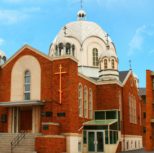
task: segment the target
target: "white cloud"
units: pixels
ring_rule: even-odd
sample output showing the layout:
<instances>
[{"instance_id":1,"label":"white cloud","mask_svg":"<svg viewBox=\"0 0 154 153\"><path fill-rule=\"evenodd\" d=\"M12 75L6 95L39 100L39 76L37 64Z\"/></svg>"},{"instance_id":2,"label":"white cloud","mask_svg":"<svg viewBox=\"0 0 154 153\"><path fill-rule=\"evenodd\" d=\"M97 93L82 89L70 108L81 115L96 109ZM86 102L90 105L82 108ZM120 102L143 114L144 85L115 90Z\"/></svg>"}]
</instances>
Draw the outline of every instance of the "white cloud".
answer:
<instances>
[{"instance_id":1,"label":"white cloud","mask_svg":"<svg viewBox=\"0 0 154 153\"><path fill-rule=\"evenodd\" d=\"M14 24L21 21L26 19L32 15L30 14L40 11L40 8L36 7L31 7L33 8L27 8L16 10L10 10L4 9L0 10L0 24Z\"/></svg>"},{"instance_id":2,"label":"white cloud","mask_svg":"<svg viewBox=\"0 0 154 153\"><path fill-rule=\"evenodd\" d=\"M4 43L4 39L0 38L0 45L1 47Z\"/></svg>"},{"instance_id":3,"label":"white cloud","mask_svg":"<svg viewBox=\"0 0 154 153\"><path fill-rule=\"evenodd\" d=\"M133 55L134 53L142 51L143 47L144 49L144 45L146 42L146 38L154 35L154 25L143 25L140 27L138 27L129 44L129 48L128 53L129 56Z\"/></svg>"}]
</instances>

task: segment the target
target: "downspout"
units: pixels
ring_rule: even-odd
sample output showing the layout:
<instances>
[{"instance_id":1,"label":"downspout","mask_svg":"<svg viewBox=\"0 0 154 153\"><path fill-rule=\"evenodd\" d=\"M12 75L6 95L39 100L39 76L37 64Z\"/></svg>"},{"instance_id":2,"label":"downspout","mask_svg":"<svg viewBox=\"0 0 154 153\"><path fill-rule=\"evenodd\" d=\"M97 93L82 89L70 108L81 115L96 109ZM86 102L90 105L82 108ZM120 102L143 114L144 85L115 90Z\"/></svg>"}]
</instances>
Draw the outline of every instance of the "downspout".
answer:
<instances>
[{"instance_id":1,"label":"downspout","mask_svg":"<svg viewBox=\"0 0 154 153\"><path fill-rule=\"evenodd\" d=\"M124 103L123 98L124 100L123 95L123 87L122 89L122 111L121 109L122 113L122 120L120 121L122 121L123 135L123 140L124 152L125 150L125 132L124 119Z\"/></svg>"}]
</instances>

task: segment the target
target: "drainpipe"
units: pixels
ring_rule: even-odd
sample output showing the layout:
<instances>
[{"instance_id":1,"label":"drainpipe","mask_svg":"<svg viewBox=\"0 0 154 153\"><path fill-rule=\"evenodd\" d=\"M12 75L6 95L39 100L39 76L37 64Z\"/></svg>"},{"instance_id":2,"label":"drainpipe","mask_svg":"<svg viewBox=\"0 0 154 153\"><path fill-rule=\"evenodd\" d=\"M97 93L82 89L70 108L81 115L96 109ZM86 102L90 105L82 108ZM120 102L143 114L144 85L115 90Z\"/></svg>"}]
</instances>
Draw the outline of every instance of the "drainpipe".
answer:
<instances>
[{"instance_id":1,"label":"drainpipe","mask_svg":"<svg viewBox=\"0 0 154 153\"><path fill-rule=\"evenodd\" d=\"M125 132L124 119L124 107L123 94L123 87L122 89L122 111L121 109L122 113L122 120L120 121L122 121L123 135L123 140L124 152L125 150Z\"/></svg>"}]
</instances>

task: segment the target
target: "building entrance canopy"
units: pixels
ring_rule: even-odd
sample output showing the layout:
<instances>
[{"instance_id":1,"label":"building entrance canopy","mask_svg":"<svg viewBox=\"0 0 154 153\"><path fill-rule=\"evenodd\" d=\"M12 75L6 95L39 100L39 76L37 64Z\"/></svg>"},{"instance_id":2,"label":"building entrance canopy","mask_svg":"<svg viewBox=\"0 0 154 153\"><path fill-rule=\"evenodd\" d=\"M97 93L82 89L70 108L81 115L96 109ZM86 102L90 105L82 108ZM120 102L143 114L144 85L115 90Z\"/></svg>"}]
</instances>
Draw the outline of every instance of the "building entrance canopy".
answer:
<instances>
[{"instance_id":1,"label":"building entrance canopy","mask_svg":"<svg viewBox=\"0 0 154 153\"><path fill-rule=\"evenodd\" d=\"M40 106L45 104L41 101L36 101L38 100L34 101L24 101L10 102L0 102L0 107L20 107L33 106Z\"/></svg>"}]
</instances>

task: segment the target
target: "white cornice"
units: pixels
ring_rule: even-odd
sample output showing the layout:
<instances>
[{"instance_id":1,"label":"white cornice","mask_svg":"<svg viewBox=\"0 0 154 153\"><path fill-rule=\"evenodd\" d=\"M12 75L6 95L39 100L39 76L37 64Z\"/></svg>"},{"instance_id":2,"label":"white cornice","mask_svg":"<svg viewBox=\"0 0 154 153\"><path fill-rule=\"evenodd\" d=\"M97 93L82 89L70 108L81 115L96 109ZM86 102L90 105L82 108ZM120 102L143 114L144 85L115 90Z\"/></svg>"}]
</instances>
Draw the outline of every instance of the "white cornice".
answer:
<instances>
[{"instance_id":1,"label":"white cornice","mask_svg":"<svg viewBox=\"0 0 154 153\"><path fill-rule=\"evenodd\" d=\"M96 85L101 85L112 84L116 84L120 86L121 88L122 86L121 82L117 80L105 81L96 81L80 73L78 73L78 77L79 76L88 81Z\"/></svg>"},{"instance_id":2,"label":"white cornice","mask_svg":"<svg viewBox=\"0 0 154 153\"><path fill-rule=\"evenodd\" d=\"M52 57L51 61L60 60L66 59L70 59L77 63L78 63L78 61L74 56L68 55L62 55L64 56Z\"/></svg>"}]
</instances>

